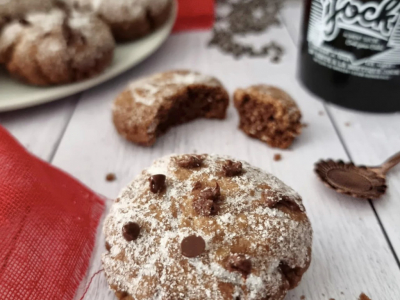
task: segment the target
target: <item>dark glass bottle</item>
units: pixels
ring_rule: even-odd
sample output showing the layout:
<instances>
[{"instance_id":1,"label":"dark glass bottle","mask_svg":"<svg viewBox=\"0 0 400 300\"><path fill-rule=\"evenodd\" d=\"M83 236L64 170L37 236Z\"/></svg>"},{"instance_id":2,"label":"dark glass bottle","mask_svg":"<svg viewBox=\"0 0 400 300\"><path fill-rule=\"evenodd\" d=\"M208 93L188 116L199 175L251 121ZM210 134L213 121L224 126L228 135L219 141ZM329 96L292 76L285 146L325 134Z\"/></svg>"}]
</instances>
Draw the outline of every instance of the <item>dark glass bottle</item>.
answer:
<instances>
[{"instance_id":1,"label":"dark glass bottle","mask_svg":"<svg viewBox=\"0 0 400 300\"><path fill-rule=\"evenodd\" d=\"M363 111L380 112L391 112L400 111L400 0L305 0L305 7L304 24L302 32L303 36L301 47L299 76L302 82L310 91L327 101L346 107Z\"/></svg>"}]
</instances>

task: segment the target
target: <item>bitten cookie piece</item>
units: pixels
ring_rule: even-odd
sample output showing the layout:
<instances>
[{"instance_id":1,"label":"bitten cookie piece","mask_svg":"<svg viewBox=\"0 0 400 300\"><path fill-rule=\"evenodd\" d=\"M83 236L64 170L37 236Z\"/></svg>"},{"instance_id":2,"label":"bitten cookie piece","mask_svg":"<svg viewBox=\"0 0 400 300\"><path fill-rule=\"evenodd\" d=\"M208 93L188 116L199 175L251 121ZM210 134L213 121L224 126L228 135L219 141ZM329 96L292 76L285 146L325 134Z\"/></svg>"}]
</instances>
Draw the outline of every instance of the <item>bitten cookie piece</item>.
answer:
<instances>
[{"instance_id":1,"label":"bitten cookie piece","mask_svg":"<svg viewBox=\"0 0 400 300\"><path fill-rule=\"evenodd\" d=\"M148 34L165 23L169 16L171 11L173 0L126 0L122 1L108 0L68 0L66 1L81 9L94 12L106 22L110 27L116 40L120 42L133 40L139 38Z\"/></svg>"},{"instance_id":2,"label":"bitten cookie piece","mask_svg":"<svg viewBox=\"0 0 400 300\"><path fill-rule=\"evenodd\" d=\"M272 86L264 85L255 85L244 89L237 89L234 94L234 102L240 118L240 123L239 128L243 130L246 134L267 143L270 146L284 149L288 148L296 137L301 133L301 113L296 103L287 93L280 89Z\"/></svg>"},{"instance_id":3,"label":"bitten cookie piece","mask_svg":"<svg viewBox=\"0 0 400 300\"><path fill-rule=\"evenodd\" d=\"M300 197L296 192L275 177L245 162L219 155L180 155L165 157L154 162L150 168L144 171L125 188L113 204L104 224L106 251L101 258L108 283L119 299L134 300L172 299L177 300L225 300L229 299L252 300L283 300L288 291L298 285L311 260L312 229Z\"/></svg>"},{"instance_id":4,"label":"bitten cookie piece","mask_svg":"<svg viewBox=\"0 0 400 300\"><path fill-rule=\"evenodd\" d=\"M47 12L41 12L29 13L22 19L10 23L5 26L0 35L0 60L4 61L10 74L19 79L28 83L41 86L63 84L83 80L99 74L111 63L115 46L115 42L107 25L94 15L84 14L66 9L57 8Z\"/></svg>"},{"instance_id":5,"label":"bitten cookie piece","mask_svg":"<svg viewBox=\"0 0 400 300\"><path fill-rule=\"evenodd\" d=\"M131 141L141 145L148 146L153 145L158 137L166 132L170 127L187 122L200 117L221 119L225 118L227 108L229 104L229 96L223 86L216 78L191 71L180 70L161 73L133 82L117 98L114 103L113 112L113 120L117 130L122 136Z\"/></svg>"}]
</instances>

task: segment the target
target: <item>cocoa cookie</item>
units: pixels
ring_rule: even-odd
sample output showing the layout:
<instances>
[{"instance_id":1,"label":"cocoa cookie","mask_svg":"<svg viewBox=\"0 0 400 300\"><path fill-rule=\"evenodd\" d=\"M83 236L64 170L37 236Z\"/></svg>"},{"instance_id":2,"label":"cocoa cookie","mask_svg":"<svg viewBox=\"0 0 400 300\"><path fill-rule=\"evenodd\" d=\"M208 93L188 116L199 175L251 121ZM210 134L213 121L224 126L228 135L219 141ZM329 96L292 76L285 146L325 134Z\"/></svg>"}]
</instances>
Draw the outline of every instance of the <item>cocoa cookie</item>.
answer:
<instances>
[{"instance_id":1,"label":"cocoa cookie","mask_svg":"<svg viewBox=\"0 0 400 300\"><path fill-rule=\"evenodd\" d=\"M288 290L297 286L311 261L312 228L299 195L275 177L245 162L219 155L193 155L195 159L189 160L190 155L167 156L155 161L149 169L145 170L124 189L113 205L103 227L108 251L102 255L103 266L109 285L119 299L129 300L160 299L189 300L224 300L228 299L253 300L267 299L272 300L283 300ZM228 165L242 171L227 174L224 170ZM159 177L157 190L153 186L155 177Z\"/></svg>"},{"instance_id":2,"label":"cocoa cookie","mask_svg":"<svg viewBox=\"0 0 400 300\"><path fill-rule=\"evenodd\" d=\"M229 104L229 98L228 94L222 85L216 78L191 71L180 70L161 73L133 82L118 96L114 103L113 112L113 120L119 134L131 141L141 145L148 146L153 145L158 137L166 132L170 127L187 122L200 117L209 118L224 119L226 114L226 110Z\"/></svg>"},{"instance_id":3,"label":"cocoa cookie","mask_svg":"<svg viewBox=\"0 0 400 300\"><path fill-rule=\"evenodd\" d=\"M285 149L289 147L293 141L301 132L302 126L300 122L301 118L301 113L296 103L287 93L280 89L272 86L264 85L256 85L243 89L237 89L234 94L234 102L240 118L239 128L251 137L256 138L264 142L273 147Z\"/></svg>"},{"instance_id":4,"label":"cocoa cookie","mask_svg":"<svg viewBox=\"0 0 400 300\"><path fill-rule=\"evenodd\" d=\"M56 8L48 12L37 12L27 14L23 19L9 23L3 29L0 36L0 56L5 63L10 74L21 80L31 84L44 86L49 85L63 84L83 80L99 74L111 63L115 45L114 40L109 29L105 23L95 16L74 11Z\"/></svg>"},{"instance_id":5,"label":"cocoa cookie","mask_svg":"<svg viewBox=\"0 0 400 300\"><path fill-rule=\"evenodd\" d=\"M106 22L110 26L114 36L117 41L130 41L144 36L164 24L170 15L172 7L173 0L127 0L123 1L105 0L66 0L81 9L94 12Z\"/></svg>"},{"instance_id":6,"label":"cocoa cookie","mask_svg":"<svg viewBox=\"0 0 400 300\"><path fill-rule=\"evenodd\" d=\"M24 17L27 13L32 12L37 12L41 11L43 12L48 11L53 8L58 4L58 0L4 0L0 2L0 33L3 26L8 23L16 19L20 19ZM1 57L0 60L1 63Z\"/></svg>"}]
</instances>

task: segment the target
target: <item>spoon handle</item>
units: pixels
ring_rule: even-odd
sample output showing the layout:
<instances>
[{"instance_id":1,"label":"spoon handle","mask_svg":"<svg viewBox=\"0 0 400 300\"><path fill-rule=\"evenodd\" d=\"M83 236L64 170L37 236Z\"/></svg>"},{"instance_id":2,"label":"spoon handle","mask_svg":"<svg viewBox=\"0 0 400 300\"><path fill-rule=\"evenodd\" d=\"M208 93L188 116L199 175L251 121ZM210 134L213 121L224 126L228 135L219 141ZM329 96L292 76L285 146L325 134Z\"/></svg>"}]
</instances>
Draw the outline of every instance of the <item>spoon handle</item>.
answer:
<instances>
[{"instance_id":1,"label":"spoon handle","mask_svg":"<svg viewBox=\"0 0 400 300\"><path fill-rule=\"evenodd\" d=\"M381 172L384 174L385 174L391 169L395 166L400 163L400 152L397 153L384 162L381 168Z\"/></svg>"}]
</instances>

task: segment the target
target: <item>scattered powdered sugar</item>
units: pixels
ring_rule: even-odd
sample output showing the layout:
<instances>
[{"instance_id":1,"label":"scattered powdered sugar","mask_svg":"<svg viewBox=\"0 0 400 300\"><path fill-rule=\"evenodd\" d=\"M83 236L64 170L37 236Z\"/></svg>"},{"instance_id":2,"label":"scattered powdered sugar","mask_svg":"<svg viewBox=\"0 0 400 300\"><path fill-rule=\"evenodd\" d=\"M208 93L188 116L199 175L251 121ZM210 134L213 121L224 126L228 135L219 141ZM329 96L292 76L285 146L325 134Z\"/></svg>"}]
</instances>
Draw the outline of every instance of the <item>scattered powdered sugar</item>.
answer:
<instances>
[{"instance_id":1,"label":"scattered powdered sugar","mask_svg":"<svg viewBox=\"0 0 400 300\"><path fill-rule=\"evenodd\" d=\"M279 197L290 197L304 211L300 196L274 176L243 162L243 174L233 177L225 177L221 172L221 166L229 157L214 155L204 155L205 159L202 167L194 169L181 169L176 163L177 156L172 155L156 160L149 169L144 171L125 188L113 205L104 225L106 240L111 247L110 252L103 255L103 265L112 290L128 292L135 299L204 299L223 300L227 297L257 300L267 296L279 300L283 299L281 291L284 281L279 265L284 262L291 267L305 268L310 261L309 253L312 240L312 231L310 223L302 212L297 212L301 217L294 218L289 214L275 208L270 208L261 202L263 190L270 189ZM192 189L198 180L204 186L214 187L216 180L221 188L222 201L217 215L206 217L197 215L191 206L193 194ZM252 263L252 273L245 279L241 273L228 271L223 260L233 253L237 253L238 249L242 249L243 253ZM198 257L188 258L181 255L180 244L185 237L195 234L202 237L206 244L205 252ZM162 195L151 193L149 189L149 176L158 174L166 174L166 191ZM141 228L140 234L137 240L128 243L122 236L122 227L129 222L136 222ZM221 285L231 286L230 297L223 293Z\"/></svg>"},{"instance_id":2,"label":"scattered powdered sugar","mask_svg":"<svg viewBox=\"0 0 400 300\"><path fill-rule=\"evenodd\" d=\"M172 71L170 72L160 73L132 82L128 87L134 100L135 101L149 106L153 105L157 101L161 102L165 98L174 95L177 91L190 85L197 85L216 86L220 85L219 81L213 77L196 72L190 71Z\"/></svg>"}]
</instances>

